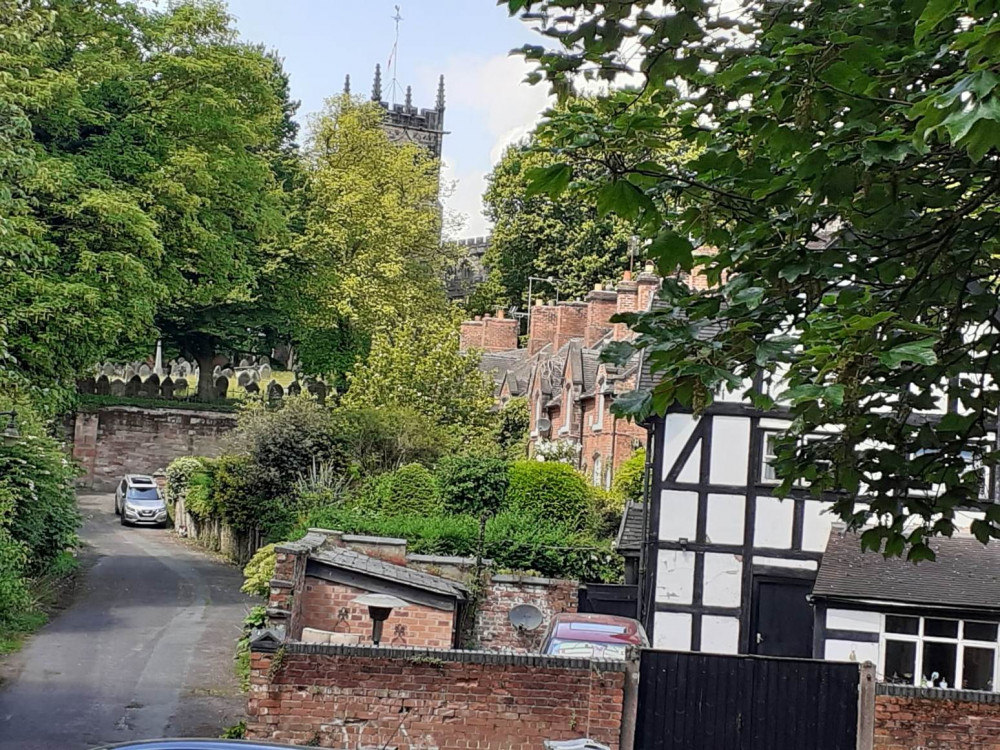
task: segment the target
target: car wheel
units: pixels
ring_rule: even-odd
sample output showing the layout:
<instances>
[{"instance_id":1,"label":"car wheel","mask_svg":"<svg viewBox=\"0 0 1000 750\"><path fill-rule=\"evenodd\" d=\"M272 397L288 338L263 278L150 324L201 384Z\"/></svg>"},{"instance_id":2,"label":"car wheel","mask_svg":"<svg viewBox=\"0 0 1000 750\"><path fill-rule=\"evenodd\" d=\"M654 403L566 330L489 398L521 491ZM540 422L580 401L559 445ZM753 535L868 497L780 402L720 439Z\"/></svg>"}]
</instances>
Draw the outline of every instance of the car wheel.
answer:
<instances>
[{"instance_id":1,"label":"car wheel","mask_svg":"<svg viewBox=\"0 0 1000 750\"><path fill-rule=\"evenodd\" d=\"M115 498L114 507L114 511L115 515L121 515L120 511L117 497Z\"/></svg>"},{"instance_id":2,"label":"car wheel","mask_svg":"<svg viewBox=\"0 0 1000 750\"><path fill-rule=\"evenodd\" d=\"M123 526L128 526L128 524L125 516L124 509L122 509L122 511L119 515L120 520L120 524Z\"/></svg>"}]
</instances>

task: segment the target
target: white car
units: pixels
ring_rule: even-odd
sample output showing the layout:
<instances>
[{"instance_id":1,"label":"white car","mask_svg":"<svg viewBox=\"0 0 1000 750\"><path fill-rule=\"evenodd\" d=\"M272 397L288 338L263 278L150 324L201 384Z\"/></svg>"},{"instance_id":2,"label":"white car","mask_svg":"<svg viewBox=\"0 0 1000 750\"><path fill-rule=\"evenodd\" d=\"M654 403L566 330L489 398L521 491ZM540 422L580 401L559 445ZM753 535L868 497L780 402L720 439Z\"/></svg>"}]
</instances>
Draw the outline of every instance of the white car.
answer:
<instances>
[{"instance_id":1,"label":"white car","mask_svg":"<svg viewBox=\"0 0 1000 750\"><path fill-rule=\"evenodd\" d=\"M120 517L121 525L153 525L165 527L169 521L165 502L153 478L145 475L126 475L116 488L114 512Z\"/></svg>"}]
</instances>

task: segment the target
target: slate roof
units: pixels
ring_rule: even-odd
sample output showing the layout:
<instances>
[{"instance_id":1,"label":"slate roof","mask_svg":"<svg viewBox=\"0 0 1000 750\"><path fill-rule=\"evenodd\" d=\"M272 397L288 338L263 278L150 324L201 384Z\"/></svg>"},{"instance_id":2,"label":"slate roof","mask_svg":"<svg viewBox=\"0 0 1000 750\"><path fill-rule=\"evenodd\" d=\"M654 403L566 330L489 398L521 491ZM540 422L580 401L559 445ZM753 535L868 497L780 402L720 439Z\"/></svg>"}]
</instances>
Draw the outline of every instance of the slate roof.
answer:
<instances>
[{"instance_id":1,"label":"slate roof","mask_svg":"<svg viewBox=\"0 0 1000 750\"><path fill-rule=\"evenodd\" d=\"M887 559L878 553L861 551L859 535L833 529L819 569L813 592L815 598L846 600L879 600L903 604L930 605L966 610L1000 610L1000 544L983 545L970 535L958 535L936 539L929 544L938 556L936 560L914 564L899 558Z\"/></svg>"},{"instance_id":2,"label":"slate roof","mask_svg":"<svg viewBox=\"0 0 1000 750\"><path fill-rule=\"evenodd\" d=\"M501 386L507 372L515 368L528 359L527 350L523 349L516 349L498 352L488 352L481 355L479 370L491 374L497 389Z\"/></svg>"},{"instance_id":3,"label":"slate roof","mask_svg":"<svg viewBox=\"0 0 1000 750\"><path fill-rule=\"evenodd\" d=\"M640 374L637 387L638 390L650 390L662 379L660 375L654 375L651 370L651 364L647 355L647 350L640 350L639 357ZM721 330L721 325L714 323L708 323L700 329L698 338L708 341L714 338ZM654 296L651 301L650 311L657 311L670 309L671 305L667 301L663 300L658 296Z\"/></svg>"},{"instance_id":4,"label":"slate roof","mask_svg":"<svg viewBox=\"0 0 1000 750\"><path fill-rule=\"evenodd\" d=\"M643 535L643 504L629 501L626 506L615 543L615 548L622 553L639 553Z\"/></svg>"},{"instance_id":5,"label":"slate roof","mask_svg":"<svg viewBox=\"0 0 1000 750\"><path fill-rule=\"evenodd\" d=\"M313 551L310 555L310 559L334 567L355 572L461 600L467 599L468 590L465 586L452 580L437 576L414 569L394 564L344 548L333 548Z\"/></svg>"}]
</instances>

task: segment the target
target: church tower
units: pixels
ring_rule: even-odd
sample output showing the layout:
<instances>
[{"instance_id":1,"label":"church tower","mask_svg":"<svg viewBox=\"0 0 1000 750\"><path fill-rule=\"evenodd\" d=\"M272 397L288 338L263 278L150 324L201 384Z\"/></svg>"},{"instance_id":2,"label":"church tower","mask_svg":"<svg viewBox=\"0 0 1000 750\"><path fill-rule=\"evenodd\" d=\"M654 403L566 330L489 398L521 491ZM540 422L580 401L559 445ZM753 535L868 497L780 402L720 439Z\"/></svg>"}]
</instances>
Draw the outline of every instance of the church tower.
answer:
<instances>
[{"instance_id":1,"label":"church tower","mask_svg":"<svg viewBox=\"0 0 1000 750\"><path fill-rule=\"evenodd\" d=\"M376 65L371 99L382 107L385 112L383 128L392 142L414 143L425 148L437 159L441 159L443 138L446 133L444 129L445 97L444 76L440 77L435 107L431 109L418 109L412 105L412 88L407 86L403 104L391 104L383 99L381 65Z\"/></svg>"}]
</instances>

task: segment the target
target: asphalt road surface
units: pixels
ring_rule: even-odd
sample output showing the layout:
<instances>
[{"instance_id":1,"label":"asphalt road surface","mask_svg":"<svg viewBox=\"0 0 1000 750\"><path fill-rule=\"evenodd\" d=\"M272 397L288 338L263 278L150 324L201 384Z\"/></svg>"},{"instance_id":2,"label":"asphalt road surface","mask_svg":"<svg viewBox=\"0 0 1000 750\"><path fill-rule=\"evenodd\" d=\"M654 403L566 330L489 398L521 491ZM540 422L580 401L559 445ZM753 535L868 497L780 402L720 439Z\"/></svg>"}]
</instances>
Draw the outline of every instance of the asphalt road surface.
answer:
<instances>
[{"instance_id":1,"label":"asphalt road surface","mask_svg":"<svg viewBox=\"0 0 1000 750\"><path fill-rule=\"evenodd\" d=\"M85 522L81 535L97 558L77 588L72 603L0 667L0 750L77 750L143 738L218 736L221 729L240 721L244 706L233 671L233 648L249 601L238 591L242 578L239 570L214 559L160 529L121 527L113 511L113 495L86 495L79 498Z\"/></svg>"}]
</instances>

